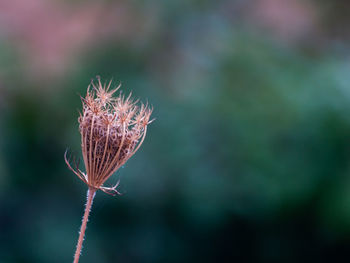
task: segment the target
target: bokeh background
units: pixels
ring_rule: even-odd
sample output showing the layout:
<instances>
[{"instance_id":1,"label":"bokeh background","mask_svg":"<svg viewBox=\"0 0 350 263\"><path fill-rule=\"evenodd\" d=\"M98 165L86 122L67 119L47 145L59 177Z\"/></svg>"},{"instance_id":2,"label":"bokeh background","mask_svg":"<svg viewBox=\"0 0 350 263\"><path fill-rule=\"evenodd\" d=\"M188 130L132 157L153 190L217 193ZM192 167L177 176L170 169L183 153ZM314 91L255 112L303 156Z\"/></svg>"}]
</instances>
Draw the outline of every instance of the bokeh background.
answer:
<instances>
[{"instance_id":1,"label":"bokeh background","mask_svg":"<svg viewBox=\"0 0 350 263\"><path fill-rule=\"evenodd\" d=\"M108 1L0 0L0 263L51 262L72 262L86 195L86 186L65 166L63 155L66 149L81 157L77 118L81 103L78 94L84 94L91 79L98 75L103 79L122 83L123 91L149 101L154 107L154 122L141 149L115 176L111 183L121 178L121 197L112 197L101 192L97 194L88 226L81 262L130 262L346 262L349 258L350 232L350 2L345 0L243 0L227 1L192 0Z\"/></svg>"}]
</instances>

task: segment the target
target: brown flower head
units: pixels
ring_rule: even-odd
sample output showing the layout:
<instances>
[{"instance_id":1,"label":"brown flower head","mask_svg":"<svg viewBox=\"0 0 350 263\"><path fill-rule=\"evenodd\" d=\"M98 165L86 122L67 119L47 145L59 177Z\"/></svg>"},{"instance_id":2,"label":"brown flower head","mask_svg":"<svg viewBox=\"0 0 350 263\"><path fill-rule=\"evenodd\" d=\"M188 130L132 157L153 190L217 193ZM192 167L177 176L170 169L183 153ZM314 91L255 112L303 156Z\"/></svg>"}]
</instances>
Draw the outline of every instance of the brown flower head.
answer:
<instances>
[{"instance_id":1,"label":"brown flower head","mask_svg":"<svg viewBox=\"0 0 350 263\"><path fill-rule=\"evenodd\" d=\"M146 135L147 125L153 121L149 119L153 109L141 103L141 104L131 98L131 94L126 97L121 94L117 97L113 97L114 94L120 87L110 90L112 80L107 84L102 84L98 77L96 84L92 81L88 88L85 98L82 98L83 110L78 120L81 137L81 141L82 153L86 171L85 173L80 170L77 163L74 161L75 168L72 167L65 154L65 160L69 168L85 183L91 188L98 189L110 194L120 194L117 190L118 183L111 187L107 187L103 186L106 180L126 162L139 148L143 142Z\"/></svg>"}]
</instances>

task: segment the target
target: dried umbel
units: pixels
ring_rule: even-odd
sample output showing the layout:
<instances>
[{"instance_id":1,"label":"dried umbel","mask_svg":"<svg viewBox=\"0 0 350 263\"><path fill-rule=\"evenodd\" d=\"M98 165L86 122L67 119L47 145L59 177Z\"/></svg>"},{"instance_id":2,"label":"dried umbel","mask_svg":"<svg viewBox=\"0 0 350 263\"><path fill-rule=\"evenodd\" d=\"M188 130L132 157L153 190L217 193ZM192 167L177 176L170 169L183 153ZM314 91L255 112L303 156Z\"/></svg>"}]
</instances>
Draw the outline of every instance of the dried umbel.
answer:
<instances>
[{"instance_id":1,"label":"dried umbel","mask_svg":"<svg viewBox=\"0 0 350 263\"><path fill-rule=\"evenodd\" d=\"M84 172L79 169L79 164L74 161L72 166L65 155L65 160L68 166L89 188L87 201L76 252L75 254L74 263L78 262L80 254L86 226L93 199L95 194L98 189L110 194L119 194L117 187L119 182L113 186L105 188L104 184L108 178L120 168L139 148L143 142L146 135L147 125L151 122L150 117L152 110L148 105L140 104L139 106L138 100L133 100L130 95L126 97L121 94L116 97L112 97L120 87L120 86L110 90L112 82L102 84L100 79L98 78L96 83L92 82L89 86L85 98L82 98L83 110L79 118L79 129L81 136L81 141L82 153L86 171Z\"/></svg>"},{"instance_id":2,"label":"dried umbel","mask_svg":"<svg viewBox=\"0 0 350 263\"><path fill-rule=\"evenodd\" d=\"M86 173L82 172L77 165L74 169L65 157L68 166L79 178L91 188L98 189L111 194L119 193L116 188L118 183L111 187L107 187L103 186L106 180L126 162L139 148L144 140L152 111L148 106L143 104L137 105L138 101L131 98L131 94L127 97L120 95L117 98L112 96L120 87L110 90L111 82L107 84L102 85L100 78L96 84L92 82L87 91L86 97L82 98L83 110L78 120L81 137L81 144Z\"/></svg>"}]
</instances>

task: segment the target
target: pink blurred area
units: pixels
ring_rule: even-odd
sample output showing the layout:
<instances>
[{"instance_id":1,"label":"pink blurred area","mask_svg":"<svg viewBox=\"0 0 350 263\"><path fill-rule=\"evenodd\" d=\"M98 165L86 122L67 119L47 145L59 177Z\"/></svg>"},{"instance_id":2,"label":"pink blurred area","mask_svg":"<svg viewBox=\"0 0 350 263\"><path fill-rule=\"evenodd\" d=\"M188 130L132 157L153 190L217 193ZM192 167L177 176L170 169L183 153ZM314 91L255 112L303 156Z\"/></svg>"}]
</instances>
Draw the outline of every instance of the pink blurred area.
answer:
<instances>
[{"instance_id":1,"label":"pink blurred area","mask_svg":"<svg viewBox=\"0 0 350 263\"><path fill-rule=\"evenodd\" d=\"M158 11L162 9L161 1L157 4L145 4L147 8L135 7L135 3L124 1L76 1L34 0L0 0L0 38L8 42L21 62L22 71L32 78L42 77L61 76L70 70L70 66L74 65L81 55L96 46L103 47L103 43L116 43L123 41L129 44L131 40L137 43L139 39L152 37L151 33L167 26L158 26L165 24ZM232 21L232 28L242 23L250 25L268 37L272 37L276 40L294 44L319 38L319 13L315 2L296 0L256 0L254 1L225 1L214 5L211 11L218 14L219 19ZM240 5L244 6L239 12L237 17L233 10ZM222 7L225 7L225 12L222 12Z\"/></svg>"},{"instance_id":2,"label":"pink blurred area","mask_svg":"<svg viewBox=\"0 0 350 263\"><path fill-rule=\"evenodd\" d=\"M318 18L319 12L317 6L310 1L296 0L256 0L251 3L248 9L253 23L262 29L272 34L274 38L285 42L296 43L303 41L308 41L310 37L316 37L318 30Z\"/></svg>"},{"instance_id":3,"label":"pink blurred area","mask_svg":"<svg viewBox=\"0 0 350 263\"><path fill-rule=\"evenodd\" d=\"M130 18L135 17L130 7L123 2L117 1L108 3L95 1L86 2L82 1L74 3L67 1L29 0L24 1L20 0L0 0L0 37L7 39L13 48L18 51L20 57L24 64L25 71L31 75L60 75L66 71L69 64L73 63L78 54L90 47L107 41L111 39L115 40L128 38L136 22Z\"/></svg>"}]
</instances>

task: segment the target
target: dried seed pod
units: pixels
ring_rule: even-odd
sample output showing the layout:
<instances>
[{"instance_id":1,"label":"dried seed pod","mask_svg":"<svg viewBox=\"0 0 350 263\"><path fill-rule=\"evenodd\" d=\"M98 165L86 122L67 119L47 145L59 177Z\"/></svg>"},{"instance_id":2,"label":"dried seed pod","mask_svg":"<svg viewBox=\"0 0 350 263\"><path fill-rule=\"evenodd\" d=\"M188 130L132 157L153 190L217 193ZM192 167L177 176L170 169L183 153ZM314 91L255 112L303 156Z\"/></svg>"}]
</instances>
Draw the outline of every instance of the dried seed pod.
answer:
<instances>
[{"instance_id":1,"label":"dried seed pod","mask_svg":"<svg viewBox=\"0 0 350 263\"><path fill-rule=\"evenodd\" d=\"M118 183L111 187L107 187L103 186L106 180L126 162L139 148L143 142L146 135L147 125L153 121L149 119L153 110L148 105L140 104L131 98L131 94L127 97L121 94L117 97L113 97L114 94L120 87L110 90L112 82L102 84L100 79L98 78L96 83L92 81L88 88L85 98L82 98L83 110L78 119L81 138L82 153L86 171L85 173L80 170L77 165L73 168L67 159L65 154L65 159L68 166L78 177L92 189L100 189L106 193L115 194L120 194L117 190Z\"/></svg>"}]
</instances>

